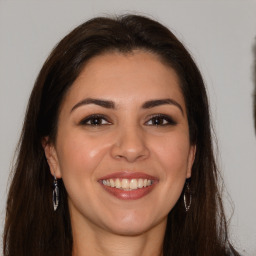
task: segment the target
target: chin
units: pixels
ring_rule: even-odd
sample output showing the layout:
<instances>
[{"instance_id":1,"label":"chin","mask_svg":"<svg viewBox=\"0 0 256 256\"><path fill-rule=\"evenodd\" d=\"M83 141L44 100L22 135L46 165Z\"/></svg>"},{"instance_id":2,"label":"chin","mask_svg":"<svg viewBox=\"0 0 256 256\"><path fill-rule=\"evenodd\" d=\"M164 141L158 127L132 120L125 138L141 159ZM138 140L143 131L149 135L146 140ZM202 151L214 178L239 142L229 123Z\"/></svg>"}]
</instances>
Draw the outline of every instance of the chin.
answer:
<instances>
[{"instance_id":1,"label":"chin","mask_svg":"<svg viewBox=\"0 0 256 256\"><path fill-rule=\"evenodd\" d=\"M116 227L111 227L111 233L121 236L138 236L142 234L147 232L147 231L151 229L151 227L149 226L147 227L146 225L144 228L144 226L124 225L120 225Z\"/></svg>"},{"instance_id":2,"label":"chin","mask_svg":"<svg viewBox=\"0 0 256 256\"><path fill-rule=\"evenodd\" d=\"M138 236L147 232L155 228L162 226L166 226L167 218L167 217L161 220L156 221L147 219L145 215L140 218L139 219L137 215L136 218L131 218L131 216L127 216L124 218L120 220L116 219L113 224L109 227L108 228L111 232L117 235L126 236Z\"/></svg>"}]
</instances>

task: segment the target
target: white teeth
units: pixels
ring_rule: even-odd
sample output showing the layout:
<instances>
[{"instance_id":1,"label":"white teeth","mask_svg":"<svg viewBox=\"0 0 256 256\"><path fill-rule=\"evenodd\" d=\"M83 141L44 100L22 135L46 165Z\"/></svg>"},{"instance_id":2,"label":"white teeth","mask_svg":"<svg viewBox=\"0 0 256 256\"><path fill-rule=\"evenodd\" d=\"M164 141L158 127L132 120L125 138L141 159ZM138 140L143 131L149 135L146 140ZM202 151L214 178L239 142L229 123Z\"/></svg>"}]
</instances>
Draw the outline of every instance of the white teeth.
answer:
<instances>
[{"instance_id":1,"label":"white teeth","mask_svg":"<svg viewBox=\"0 0 256 256\"><path fill-rule=\"evenodd\" d=\"M110 186L113 187L115 186L115 184L113 179L110 179Z\"/></svg>"},{"instance_id":2,"label":"white teeth","mask_svg":"<svg viewBox=\"0 0 256 256\"><path fill-rule=\"evenodd\" d=\"M143 179L117 179L119 178L115 179L102 180L102 184L106 186L113 187L124 190L134 190L140 188L151 186L153 184L153 180Z\"/></svg>"},{"instance_id":3,"label":"white teeth","mask_svg":"<svg viewBox=\"0 0 256 256\"><path fill-rule=\"evenodd\" d=\"M129 187L129 180L127 179L122 179L122 183L121 184L123 189L128 189Z\"/></svg>"},{"instance_id":4,"label":"white teeth","mask_svg":"<svg viewBox=\"0 0 256 256\"><path fill-rule=\"evenodd\" d=\"M137 189L138 185L137 187L137 180L135 179L131 179L129 188L132 189Z\"/></svg>"},{"instance_id":5,"label":"white teeth","mask_svg":"<svg viewBox=\"0 0 256 256\"><path fill-rule=\"evenodd\" d=\"M138 188L142 188L144 184L143 181L143 179L139 179L138 182Z\"/></svg>"},{"instance_id":6,"label":"white teeth","mask_svg":"<svg viewBox=\"0 0 256 256\"><path fill-rule=\"evenodd\" d=\"M121 188L121 183L119 179L116 179L115 182L115 187L117 188Z\"/></svg>"}]
</instances>

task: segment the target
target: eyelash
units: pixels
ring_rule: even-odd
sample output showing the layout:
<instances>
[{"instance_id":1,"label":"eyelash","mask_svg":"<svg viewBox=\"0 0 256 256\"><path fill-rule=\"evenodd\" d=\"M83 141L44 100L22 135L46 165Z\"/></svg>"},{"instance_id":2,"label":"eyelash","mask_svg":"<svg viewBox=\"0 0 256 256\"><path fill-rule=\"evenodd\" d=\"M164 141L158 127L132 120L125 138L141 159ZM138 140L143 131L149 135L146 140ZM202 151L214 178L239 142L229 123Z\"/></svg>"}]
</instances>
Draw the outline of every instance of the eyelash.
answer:
<instances>
[{"instance_id":1,"label":"eyelash","mask_svg":"<svg viewBox=\"0 0 256 256\"><path fill-rule=\"evenodd\" d=\"M110 125L111 123L104 115L98 114L94 114L92 115L91 115L87 117L80 122L81 125L96 126L106 125ZM96 123L92 123L93 122L91 121L95 121L98 120ZM102 123L103 119L106 123ZM88 122L92 122L90 123Z\"/></svg>"},{"instance_id":2,"label":"eyelash","mask_svg":"<svg viewBox=\"0 0 256 256\"><path fill-rule=\"evenodd\" d=\"M150 126L164 126L175 125L177 124L170 116L162 114L156 114L149 117L151 118L145 123L145 125ZM98 114L94 114L87 117L80 122L81 125L94 126L110 125L112 124L104 115ZM152 122L151 123L151 124L148 123Z\"/></svg>"},{"instance_id":3,"label":"eyelash","mask_svg":"<svg viewBox=\"0 0 256 256\"><path fill-rule=\"evenodd\" d=\"M152 126L164 126L175 125L177 124L170 116L162 114L154 114L156 115L152 115L148 121L146 123L147 125ZM147 124L150 122L152 122L152 124ZM154 125L153 122L156 122ZM160 124L159 122L160 119Z\"/></svg>"}]
</instances>

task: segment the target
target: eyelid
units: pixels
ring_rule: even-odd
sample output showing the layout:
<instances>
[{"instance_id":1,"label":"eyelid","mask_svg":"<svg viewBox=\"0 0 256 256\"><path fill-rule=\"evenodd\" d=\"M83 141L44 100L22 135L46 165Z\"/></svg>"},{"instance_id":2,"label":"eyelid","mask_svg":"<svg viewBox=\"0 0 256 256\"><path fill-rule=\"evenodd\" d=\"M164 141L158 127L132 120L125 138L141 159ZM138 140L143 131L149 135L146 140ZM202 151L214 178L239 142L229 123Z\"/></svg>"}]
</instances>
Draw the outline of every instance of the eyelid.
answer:
<instances>
[{"instance_id":1,"label":"eyelid","mask_svg":"<svg viewBox=\"0 0 256 256\"><path fill-rule=\"evenodd\" d=\"M155 114L154 114L147 116L147 121L143 124L150 126L163 126L176 125L177 123L170 115L159 113ZM88 126L98 126L111 125L112 123L112 121L106 115L102 114L92 114L88 116L87 116L80 121L79 124L79 125ZM153 124L155 123L150 124L148 123L154 119L154 118L156 119L158 118L165 122L166 123L160 124ZM98 119L101 120L100 123L96 124L98 123L93 124L88 122L94 120ZM102 123L102 121L103 120L106 122Z\"/></svg>"},{"instance_id":2,"label":"eyelid","mask_svg":"<svg viewBox=\"0 0 256 256\"><path fill-rule=\"evenodd\" d=\"M157 114L153 114L147 117L147 121L145 123L146 125L151 126L164 126L175 125L178 123L169 115L159 113ZM147 124L150 120L151 122L153 118L159 118L164 119L169 123L163 124L158 124L160 125L152 124Z\"/></svg>"},{"instance_id":3,"label":"eyelid","mask_svg":"<svg viewBox=\"0 0 256 256\"><path fill-rule=\"evenodd\" d=\"M113 123L110 120L109 122L109 118L102 114L92 114L88 116L87 116L80 121L79 124L82 125L94 126L109 125ZM104 120L108 123L106 124L97 124L99 125L93 124L95 125L86 123L93 119L98 119L96 118Z\"/></svg>"}]
</instances>

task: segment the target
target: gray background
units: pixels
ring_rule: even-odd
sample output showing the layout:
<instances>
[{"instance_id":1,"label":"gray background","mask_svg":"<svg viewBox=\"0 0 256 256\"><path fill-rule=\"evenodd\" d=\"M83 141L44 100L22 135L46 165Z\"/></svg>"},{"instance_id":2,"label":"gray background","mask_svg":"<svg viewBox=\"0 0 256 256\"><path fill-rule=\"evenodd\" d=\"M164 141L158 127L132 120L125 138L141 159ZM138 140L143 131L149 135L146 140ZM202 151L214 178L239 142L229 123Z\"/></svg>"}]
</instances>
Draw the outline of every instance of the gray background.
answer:
<instances>
[{"instance_id":1,"label":"gray background","mask_svg":"<svg viewBox=\"0 0 256 256\"><path fill-rule=\"evenodd\" d=\"M246 256L256 256L256 145L253 118L253 96L254 89L253 64L256 57L253 56L253 48L256 44L256 2L243 0L237 1L191 1L166 1L162 0L128 1L60 1L6 1L0 0L0 118L1 122L0 143L0 229L2 233L4 218L4 212L9 171L15 148L20 132L28 98L35 79L40 68L53 46L68 32L77 25L86 20L97 15L118 14L131 11L141 14L146 14L167 25L190 50L203 74L209 94L214 127L218 140L218 160L226 185L225 206L229 218L232 210L229 197L233 200L234 213L230 223L230 231L232 239L236 244L238 249Z\"/></svg>"}]
</instances>

